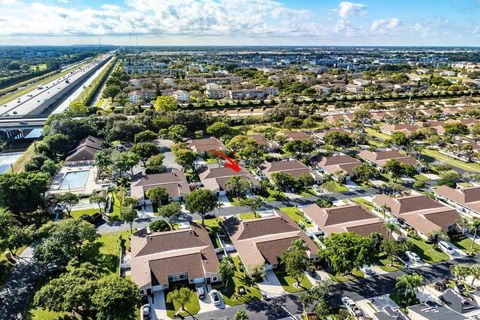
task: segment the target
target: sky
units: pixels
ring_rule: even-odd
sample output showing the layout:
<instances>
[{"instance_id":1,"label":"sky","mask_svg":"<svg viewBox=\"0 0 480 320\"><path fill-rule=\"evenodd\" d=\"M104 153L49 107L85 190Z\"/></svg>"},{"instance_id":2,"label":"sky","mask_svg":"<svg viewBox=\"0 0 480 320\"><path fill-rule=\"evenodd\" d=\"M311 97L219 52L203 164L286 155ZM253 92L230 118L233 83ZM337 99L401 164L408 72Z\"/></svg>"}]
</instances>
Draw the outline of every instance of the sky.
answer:
<instances>
[{"instance_id":1,"label":"sky","mask_svg":"<svg viewBox=\"0 0 480 320\"><path fill-rule=\"evenodd\" d=\"M368 0L344 1L322 0L111 0L107 1L87 0L49 0L45 1L25 0L0 0L0 45L57 45L90 44L135 45L303 45L323 46L329 45L416 46L480 46L480 0Z\"/></svg>"}]
</instances>

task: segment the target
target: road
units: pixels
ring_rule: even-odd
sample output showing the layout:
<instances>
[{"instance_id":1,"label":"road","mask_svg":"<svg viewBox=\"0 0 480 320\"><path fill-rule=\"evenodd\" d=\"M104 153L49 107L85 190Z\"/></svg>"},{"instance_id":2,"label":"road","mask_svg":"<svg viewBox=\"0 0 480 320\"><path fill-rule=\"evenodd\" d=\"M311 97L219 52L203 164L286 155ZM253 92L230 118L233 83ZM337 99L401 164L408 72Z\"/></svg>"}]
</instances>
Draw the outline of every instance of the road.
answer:
<instances>
[{"instance_id":1,"label":"road","mask_svg":"<svg viewBox=\"0 0 480 320\"><path fill-rule=\"evenodd\" d=\"M241 310L246 310L249 319L277 319L285 317L288 314L280 308L284 305L292 315L297 315L302 313L302 306L298 299L298 295L294 294L289 294L284 296L267 301L256 301L242 306L238 306L221 310L204 313L187 319L211 320L209 319L232 319L236 311ZM335 284L331 288L330 292L331 296L330 303L334 305L341 305L341 296L348 296L355 301L367 299L394 292L395 288L396 279L406 273L402 271L398 271L383 275ZM430 284L444 279L450 276L449 267L454 264L480 264L480 255L473 257L466 257L440 263L433 265L425 266L415 269L416 273L421 274L424 278L424 284ZM275 314L275 312L280 312L280 314Z\"/></svg>"}]
</instances>

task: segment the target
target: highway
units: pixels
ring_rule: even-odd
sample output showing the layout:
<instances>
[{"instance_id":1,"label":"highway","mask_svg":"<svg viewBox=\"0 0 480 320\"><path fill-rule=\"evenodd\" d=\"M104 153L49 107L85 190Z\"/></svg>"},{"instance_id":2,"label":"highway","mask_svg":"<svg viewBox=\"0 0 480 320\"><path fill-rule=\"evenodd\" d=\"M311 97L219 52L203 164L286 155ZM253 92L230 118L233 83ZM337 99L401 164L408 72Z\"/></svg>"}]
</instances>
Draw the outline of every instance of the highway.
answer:
<instances>
[{"instance_id":1,"label":"highway","mask_svg":"<svg viewBox=\"0 0 480 320\"><path fill-rule=\"evenodd\" d=\"M112 57L109 53L83 66L79 67L68 74L64 76L39 87L1 106L0 107L0 118L13 117L19 117L29 115L40 115L49 108L53 107L67 95L102 66Z\"/></svg>"}]
</instances>

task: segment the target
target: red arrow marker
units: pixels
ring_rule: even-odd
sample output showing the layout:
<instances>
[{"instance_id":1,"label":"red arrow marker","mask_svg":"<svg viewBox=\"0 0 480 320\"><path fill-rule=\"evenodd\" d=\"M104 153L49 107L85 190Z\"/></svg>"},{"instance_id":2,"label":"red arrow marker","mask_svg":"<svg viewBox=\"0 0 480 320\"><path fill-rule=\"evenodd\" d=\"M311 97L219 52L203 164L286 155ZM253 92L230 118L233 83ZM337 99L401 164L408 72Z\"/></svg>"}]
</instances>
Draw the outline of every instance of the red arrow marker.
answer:
<instances>
[{"instance_id":1,"label":"red arrow marker","mask_svg":"<svg viewBox=\"0 0 480 320\"><path fill-rule=\"evenodd\" d=\"M240 170L238 162L234 160L222 153L216 150L210 150L209 152L213 153L217 155L222 158L224 158L227 162L224 163L225 167L227 167L237 172L241 171Z\"/></svg>"}]
</instances>

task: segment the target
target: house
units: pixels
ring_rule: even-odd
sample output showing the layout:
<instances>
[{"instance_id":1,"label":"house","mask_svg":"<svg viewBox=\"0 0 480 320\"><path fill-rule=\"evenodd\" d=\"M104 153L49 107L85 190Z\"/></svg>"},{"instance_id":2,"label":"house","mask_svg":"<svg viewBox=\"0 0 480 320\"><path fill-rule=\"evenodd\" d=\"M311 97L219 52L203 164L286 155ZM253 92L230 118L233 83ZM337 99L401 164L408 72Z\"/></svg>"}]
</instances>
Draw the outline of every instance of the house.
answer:
<instances>
[{"instance_id":1,"label":"house","mask_svg":"<svg viewBox=\"0 0 480 320\"><path fill-rule=\"evenodd\" d=\"M187 102L189 99L189 93L187 91L181 90L177 90L173 92L173 96L175 99L176 100L180 102Z\"/></svg>"},{"instance_id":2,"label":"house","mask_svg":"<svg viewBox=\"0 0 480 320\"><path fill-rule=\"evenodd\" d=\"M325 136L330 133L333 132L337 132L344 133L348 135L350 135L350 131L349 133L347 130L339 128L331 128L333 129L315 131L313 135L323 141Z\"/></svg>"},{"instance_id":3,"label":"house","mask_svg":"<svg viewBox=\"0 0 480 320\"><path fill-rule=\"evenodd\" d=\"M440 199L460 209L464 212L471 216L480 217L480 186L473 186L461 188L454 189L447 186L441 186L435 189L435 195Z\"/></svg>"},{"instance_id":4,"label":"house","mask_svg":"<svg viewBox=\"0 0 480 320\"><path fill-rule=\"evenodd\" d=\"M329 115L324 118L323 121L330 124L334 124L338 122L352 122L353 120L353 113L352 116L348 116L348 114L336 114L334 115Z\"/></svg>"},{"instance_id":5,"label":"house","mask_svg":"<svg viewBox=\"0 0 480 320\"><path fill-rule=\"evenodd\" d=\"M347 175L349 178L353 173L354 169L363 163L357 159L345 154L338 154L331 156L327 157L323 157L319 163L318 161L317 167L321 171L330 175L335 178L338 174L340 172Z\"/></svg>"},{"instance_id":6,"label":"house","mask_svg":"<svg viewBox=\"0 0 480 320\"><path fill-rule=\"evenodd\" d=\"M95 161L95 157L97 152L103 149L102 144L103 144L103 140L92 136L88 136L80 142L75 149L71 150L68 154L65 160L64 164L67 166L89 165L93 165Z\"/></svg>"},{"instance_id":7,"label":"house","mask_svg":"<svg viewBox=\"0 0 480 320\"><path fill-rule=\"evenodd\" d=\"M408 311L408 315L411 320L466 320L470 318L468 318L458 313L457 313L442 305L438 305L434 307L428 306L422 303L411 306L407 307Z\"/></svg>"},{"instance_id":8,"label":"house","mask_svg":"<svg viewBox=\"0 0 480 320\"><path fill-rule=\"evenodd\" d=\"M162 83L169 86L174 86L175 84L175 80L172 78L167 78L163 79Z\"/></svg>"},{"instance_id":9,"label":"house","mask_svg":"<svg viewBox=\"0 0 480 320\"><path fill-rule=\"evenodd\" d=\"M218 260L208 233L204 227L191 222L187 228L173 231L151 233L146 229L142 229L131 236L131 278L137 285L142 295L150 295L154 292L167 289L176 283L195 284L208 284L217 282L221 280L217 272Z\"/></svg>"},{"instance_id":10,"label":"house","mask_svg":"<svg viewBox=\"0 0 480 320\"><path fill-rule=\"evenodd\" d=\"M277 268L279 264L282 253L290 247L293 241L301 239L307 247L307 256L314 261L318 261L317 253L319 249L316 245L290 217L274 210L274 215L251 220L246 220L242 221L236 216L225 219L224 224L225 228L231 239L238 253L241 260L248 270L252 270L255 266L264 266L268 270Z\"/></svg>"},{"instance_id":11,"label":"house","mask_svg":"<svg viewBox=\"0 0 480 320\"><path fill-rule=\"evenodd\" d=\"M422 237L426 238L433 232L450 230L456 226L461 216L457 211L421 194L416 194L395 198L382 194L377 196L373 199L373 203L382 211L384 207L395 217L404 221L416 231Z\"/></svg>"},{"instance_id":12,"label":"house","mask_svg":"<svg viewBox=\"0 0 480 320\"><path fill-rule=\"evenodd\" d=\"M383 220L374 214L368 211L361 206L356 204L351 204L328 208L322 208L316 204L314 204L307 207L303 210L308 219L312 221L318 232L327 236L334 233L353 232L363 236L367 236L373 233L377 233L386 237L387 236Z\"/></svg>"},{"instance_id":13,"label":"house","mask_svg":"<svg viewBox=\"0 0 480 320\"><path fill-rule=\"evenodd\" d=\"M312 140L312 137L308 134L303 131L288 131L290 132L285 132L283 135L287 141L306 140Z\"/></svg>"},{"instance_id":14,"label":"house","mask_svg":"<svg viewBox=\"0 0 480 320\"><path fill-rule=\"evenodd\" d=\"M344 86L346 92L355 93L362 93L364 89L362 86L360 86L353 84L348 84Z\"/></svg>"},{"instance_id":15,"label":"house","mask_svg":"<svg viewBox=\"0 0 480 320\"><path fill-rule=\"evenodd\" d=\"M206 89L205 93L207 98L216 99L222 99L227 97L229 93L228 89L225 89L221 87L223 86L213 83L210 83L206 84Z\"/></svg>"},{"instance_id":16,"label":"house","mask_svg":"<svg viewBox=\"0 0 480 320\"><path fill-rule=\"evenodd\" d=\"M420 168L420 163L416 159L412 157L395 150L381 150L375 151L363 150L357 155L362 159L382 169L386 163L391 159L395 159L404 164L412 165L418 169Z\"/></svg>"},{"instance_id":17,"label":"house","mask_svg":"<svg viewBox=\"0 0 480 320\"><path fill-rule=\"evenodd\" d=\"M226 150L225 146L221 141L216 138L212 137L208 138L198 139L195 139L189 140L186 145L187 147L196 152L203 155L207 154L210 150L214 150L221 151Z\"/></svg>"},{"instance_id":18,"label":"house","mask_svg":"<svg viewBox=\"0 0 480 320\"><path fill-rule=\"evenodd\" d=\"M460 314L468 316L473 315L479 315L480 309L476 302L458 293L451 289L447 289L439 298L447 307L456 312Z\"/></svg>"},{"instance_id":19,"label":"house","mask_svg":"<svg viewBox=\"0 0 480 320\"><path fill-rule=\"evenodd\" d=\"M258 134L254 134L250 135L246 135L246 138L249 138L253 140L261 147L266 151L268 152L272 152L276 151L279 147L278 143L273 141L268 140L265 136Z\"/></svg>"},{"instance_id":20,"label":"house","mask_svg":"<svg viewBox=\"0 0 480 320\"><path fill-rule=\"evenodd\" d=\"M249 171L240 166L238 172L226 167L214 168L209 168L199 174L200 180L203 184L206 189L210 190L218 195L225 195L228 190L226 184L229 179L233 177L239 177L243 180L248 181L252 189L256 189L260 188L260 184Z\"/></svg>"},{"instance_id":21,"label":"house","mask_svg":"<svg viewBox=\"0 0 480 320\"><path fill-rule=\"evenodd\" d=\"M380 126L380 131L386 134L391 135L395 132L401 132L408 136L409 135L411 135L416 132L419 128L418 126L409 124L382 124L384 125Z\"/></svg>"},{"instance_id":22,"label":"house","mask_svg":"<svg viewBox=\"0 0 480 320\"><path fill-rule=\"evenodd\" d=\"M135 90L128 93L129 102L136 104L144 101L148 101L156 99L157 95L157 94L156 90L146 89L142 89L144 90Z\"/></svg>"},{"instance_id":23,"label":"house","mask_svg":"<svg viewBox=\"0 0 480 320\"><path fill-rule=\"evenodd\" d=\"M297 160L284 160L282 161L266 162L262 163L259 167L263 174L271 180L272 178L272 174L279 172L285 173L290 175L294 177L298 177L306 175L310 175L315 181L320 181L321 179L314 171L302 163Z\"/></svg>"},{"instance_id":24,"label":"house","mask_svg":"<svg viewBox=\"0 0 480 320\"><path fill-rule=\"evenodd\" d=\"M315 85L311 87L317 92L317 93L325 95L329 95L331 92L331 88L327 86L319 85Z\"/></svg>"},{"instance_id":25,"label":"house","mask_svg":"<svg viewBox=\"0 0 480 320\"><path fill-rule=\"evenodd\" d=\"M142 205L151 203L146 196L148 190L154 187L161 187L165 188L170 197L174 201L182 201L185 196L190 193L190 188L185 176L182 171L173 168L171 172L152 174L138 176L133 178L131 185L131 196L136 199L138 205Z\"/></svg>"}]
</instances>

